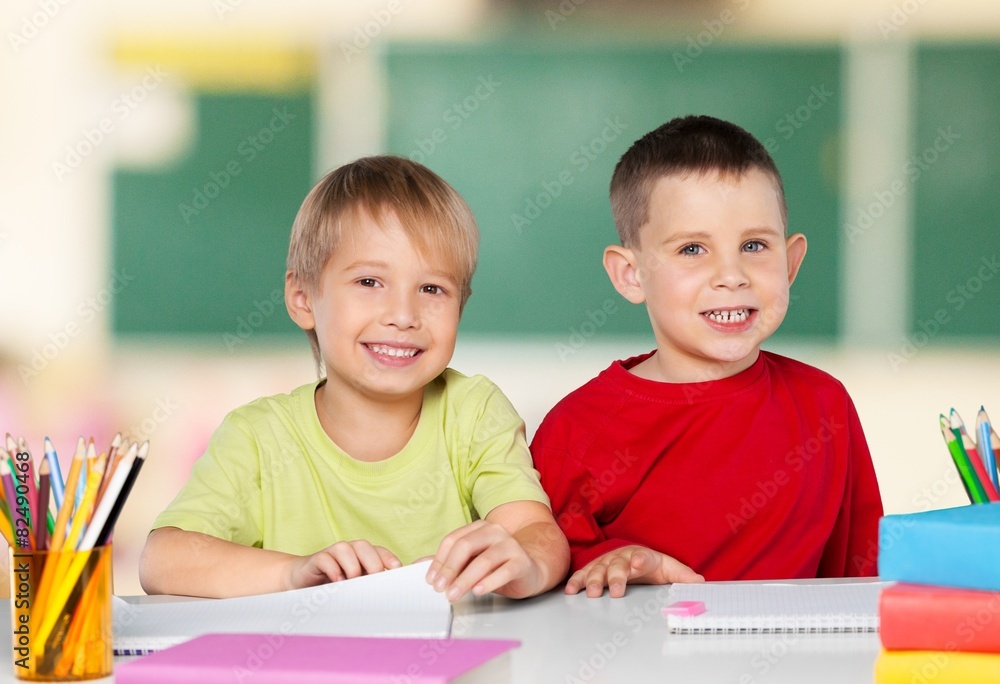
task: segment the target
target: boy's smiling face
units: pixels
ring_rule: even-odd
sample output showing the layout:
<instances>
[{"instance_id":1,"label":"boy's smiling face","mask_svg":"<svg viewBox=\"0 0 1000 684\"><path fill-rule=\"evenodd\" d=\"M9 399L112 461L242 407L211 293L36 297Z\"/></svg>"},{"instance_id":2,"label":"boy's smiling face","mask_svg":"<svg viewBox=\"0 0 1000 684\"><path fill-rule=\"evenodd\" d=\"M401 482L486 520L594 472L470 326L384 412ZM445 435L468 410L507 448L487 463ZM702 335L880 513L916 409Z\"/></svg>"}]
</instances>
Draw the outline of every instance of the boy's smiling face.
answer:
<instances>
[{"instance_id":1,"label":"boy's smiling face","mask_svg":"<svg viewBox=\"0 0 1000 684\"><path fill-rule=\"evenodd\" d=\"M646 302L657 344L657 353L632 370L638 375L666 382L699 382L734 375L755 363L761 345L779 326L787 311L790 287L806 251L806 238L799 233L786 238L778 197L769 175L754 168L736 178L715 173L665 176L656 181L649 199L648 222L641 228L639 245L632 249L610 246L605 254L605 265L618 290L633 303Z\"/></svg>"},{"instance_id":2,"label":"boy's smiling face","mask_svg":"<svg viewBox=\"0 0 1000 684\"><path fill-rule=\"evenodd\" d=\"M294 319L302 328L315 328L327 372L327 391L340 394L341 398L360 395L370 400L389 401L422 397L424 387L446 368L454 352L460 313L459 289L444 260L420 253L402 230L394 213L388 211L380 224L362 211L326 265L316 291L301 293L306 305Z\"/></svg>"}]
</instances>

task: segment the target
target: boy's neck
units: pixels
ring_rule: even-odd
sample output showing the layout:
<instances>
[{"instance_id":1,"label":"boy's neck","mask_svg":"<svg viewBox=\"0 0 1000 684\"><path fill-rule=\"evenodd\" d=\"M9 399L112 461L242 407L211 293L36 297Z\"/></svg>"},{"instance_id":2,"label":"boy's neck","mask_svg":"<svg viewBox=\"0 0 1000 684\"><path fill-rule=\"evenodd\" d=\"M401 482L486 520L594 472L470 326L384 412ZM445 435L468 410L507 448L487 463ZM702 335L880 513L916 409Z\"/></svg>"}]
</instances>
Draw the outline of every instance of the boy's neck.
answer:
<instances>
[{"instance_id":1,"label":"boy's neck","mask_svg":"<svg viewBox=\"0 0 1000 684\"><path fill-rule=\"evenodd\" d=\"M342 450L352 458L359 461L372 462L388 459L401 451L413 435L419 422L423 399L422 392L391 402L383 402L351 392L331 391L330 384L326 382L318 387L315 393L315 404L320 423L327 436Z\"/></svg>"},{"instance_id":2,"label":"boy's neck","mask_svg":"<svg viewBox=\"0 0 1000 684\"><path fill-rule=\"evenodd\" d=\"M734 376L752 367L761 354L758 347L755 352L742 359L732 362L717 361L696 363L690 360L685 363L669 357L657 349L652 355L629 369L631 374L644 379L660 382L679 384L702 383Z\"/></svg>"}]
</instances>

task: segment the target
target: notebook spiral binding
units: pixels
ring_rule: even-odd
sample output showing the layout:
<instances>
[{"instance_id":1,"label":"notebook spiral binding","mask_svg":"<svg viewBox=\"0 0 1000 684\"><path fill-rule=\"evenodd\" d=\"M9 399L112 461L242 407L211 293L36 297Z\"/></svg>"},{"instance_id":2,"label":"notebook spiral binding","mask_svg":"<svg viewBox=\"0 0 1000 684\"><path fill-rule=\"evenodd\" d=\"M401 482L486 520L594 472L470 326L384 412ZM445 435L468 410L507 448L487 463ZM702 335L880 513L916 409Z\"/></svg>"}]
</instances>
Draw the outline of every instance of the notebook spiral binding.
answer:
<instances>
[{"instance_id":1,"label":"notebook spiral binding","mask_svg":"<svg viewBox=\"0 0 1000 684\"><path fill-rule=\"evenodd\" d=\"M878 617L864 614L843 613L835 615L769 616L710 618L703 615L697 624L692 624L692 620L671 616L666 617L669 631L680 634L770 634L789 633L812 634L847 633L870 633L878 631L879 623Z\"/></svg>"}]
</instances>

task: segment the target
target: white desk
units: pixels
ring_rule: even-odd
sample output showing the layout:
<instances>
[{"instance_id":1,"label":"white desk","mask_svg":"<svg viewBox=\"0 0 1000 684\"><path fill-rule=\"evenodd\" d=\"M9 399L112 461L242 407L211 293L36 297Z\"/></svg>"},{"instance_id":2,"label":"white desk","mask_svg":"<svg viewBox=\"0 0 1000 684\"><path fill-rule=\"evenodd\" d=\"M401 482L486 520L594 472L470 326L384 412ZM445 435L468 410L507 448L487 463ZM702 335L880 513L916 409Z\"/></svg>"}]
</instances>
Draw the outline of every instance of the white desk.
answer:
<instances>
[{"instance_id":1,"label":"white desk","mask_svg":"<svg viewBox=\"0 0 1000 684\"><path fill-rule=\"evenodd\" d=\"M742 684L784 683L871 682L879 643L877 634L847 635L698 636L668 634L660 609L665 604L666 588L634 586L620 599L588 599L584 595L566 596L557 590L533 599L514 601L494 596L464 600L454 606L453 638L513 638L523 642L513 653L512 684L616 683L679 682ZM0 619L8 626L3 637L0 684L14 681L11 660L9 602L4 600ZM172 599L164 597L130 597L137 603ZM109 677L95 682L113 682Z\"/></svg>"},{"instance_id":2,"label":"white desk","mask_svg":"<svg viewBox=\"0 0 1000 684\"><path fill-rule=\"evenodd\" d=\"M516 638L523 643L514 653L512 682L608 683L680 682L748 684L769 683L871 682L879 643L877 634L843 635L700 636L668 634L660 609L666 602L666 587L629 587L623 599L588 599L583 595L569 596L556 592L518 602L492 597L457 604L451 633L455 637Z\"/></svg>"}]
</instances>

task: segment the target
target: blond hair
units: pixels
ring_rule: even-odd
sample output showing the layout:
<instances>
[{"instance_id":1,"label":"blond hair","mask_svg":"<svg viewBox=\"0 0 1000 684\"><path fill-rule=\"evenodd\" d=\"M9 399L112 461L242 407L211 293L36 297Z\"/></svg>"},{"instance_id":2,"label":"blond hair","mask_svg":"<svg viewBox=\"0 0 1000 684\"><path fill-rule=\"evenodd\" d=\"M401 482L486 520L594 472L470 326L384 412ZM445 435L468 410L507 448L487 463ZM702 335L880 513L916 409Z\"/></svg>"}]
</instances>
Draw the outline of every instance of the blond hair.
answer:
<instances>
[{"instance_id":1,"label":"blond hair","mask_svg":"<svg viewBox=\"0 0 1000 684\"><path fill-rule=\"evenodd\" d=\"M385 155L361 158L331 171L315 185L303 202L293 223L286 267L304 290L318 290L324 267L362 214L366 214L380 224L388 214L394 214L402 230L420 253L443 257L459 287L460 304L463 308L471 292L471 282L477 264L479 231L471 209L454 188L425 166L400 156ZM315 330L308 330L307 335L318 363L323 363Z\"/></svg>"}]
</instances>

